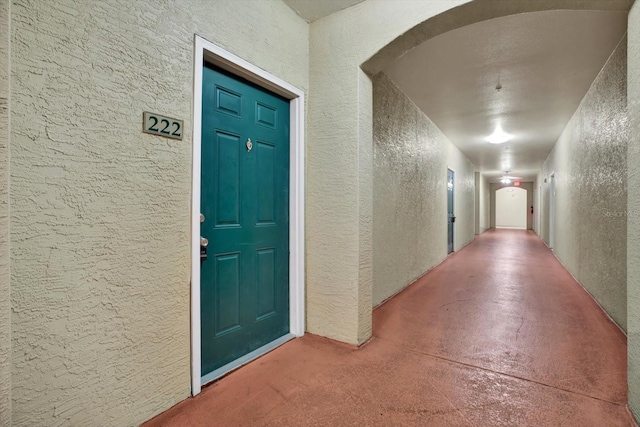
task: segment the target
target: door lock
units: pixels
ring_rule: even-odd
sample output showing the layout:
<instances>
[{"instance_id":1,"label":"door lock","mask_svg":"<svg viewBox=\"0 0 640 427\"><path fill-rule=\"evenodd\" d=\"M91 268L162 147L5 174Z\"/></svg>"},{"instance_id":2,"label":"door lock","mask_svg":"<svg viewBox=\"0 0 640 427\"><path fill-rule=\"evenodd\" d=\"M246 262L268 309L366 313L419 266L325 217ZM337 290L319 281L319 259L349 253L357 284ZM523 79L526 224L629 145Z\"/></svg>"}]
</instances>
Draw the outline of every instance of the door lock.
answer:
<instances>
[{"instance_id":1,"label":"door lock","mask_svg":"<svg viewBox=\"0 0 640 427\"><path fill-rule=\"evenodd\" d=\"M200 239L200 259L201 263L206 260L207 260L208 257L207 252L208 240L205 238L201 236Z\"/></svg>"},{"instance_id":2,"label":"door lock","mask_svg":"<svg viewBox=\"0 0 640 427\"><path fill-rule=\"evenodd\" d=\"M200 236L200 259L201 263L207 259L208 257L207 253L208 239L204 238L205 237ZM200 214L200 223L202 223L205 221L205 217L201 212Z\"/></svg>"}]
</instances>

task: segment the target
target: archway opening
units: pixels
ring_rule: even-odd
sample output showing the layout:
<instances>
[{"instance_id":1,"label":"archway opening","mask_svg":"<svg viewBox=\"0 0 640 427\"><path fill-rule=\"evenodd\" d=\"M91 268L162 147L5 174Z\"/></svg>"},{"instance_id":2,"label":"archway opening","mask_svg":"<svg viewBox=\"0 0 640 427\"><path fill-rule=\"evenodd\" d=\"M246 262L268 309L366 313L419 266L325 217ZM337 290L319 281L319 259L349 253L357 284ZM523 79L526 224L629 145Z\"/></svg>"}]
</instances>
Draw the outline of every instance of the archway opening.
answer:
<instances>
[{"instance_id":1,"label":"archway opening","mask_svg":"<svg viewBox=\"0 0 640 427\"><path fill-rule=\"evenodd\" d=\"M362 65L362 70L371 77L373 90L373 224L372 254L373 276L372 284L374 304L394 295L424 271L424 266L435 265L430 263L429 242L439 241L443 222L437 222L442 209L437 209L437 204L444 189L441 176L444 165L454 167L458 176L464 176L457 165L450 164L458 151L442 149L450 146L433 127L432 115L421 116L416 102L411 102L408 91L398 86L386 71L393 61L430 39L461 27L456 19L445 19L463 10L474 11L464 18L469 20L468 25L486 20L513 15L516 8L522 7L522 2L508 2L515 9L499 8L499 2L488 1L484 2L471 2L426 21L418 25L387 45ZM531 183L530 192L521 189L510 191L513 200L524 194L525 205L514 211L521 211L526 224L494 216L495 228L531 228L533 224L533 191L547 177L540 174L533 176L517 171ZM535 2L536 7L529 10L518 10L518 13L554 10L570 10L625 11L629 7L619 2L596 2L568 2ZM509 92L504 89L505 76L497 73L497 79L487 79L487 90L497 98ZM548 218L544 218L548 191L547 186L543 184L539 197L543 200L535 206L536 215L543 215L542 223L548 227ZM434 160L435 167L420 167L421 143L427 138L428 157L423 163ZM397 67L409 70L420 79L425 78L419 67ZM494 215L507 212L499 201L497 206L491 206ZM437 223L431 234L425 232L432 217L433 213ZM479 9L490 4L496 6L491 13L481 14ZM493 171L499 175L513 169L508 164ZM467 222L460 216L456 222L457 229ZM359 142L365 146L368 134L364 133ZM443 85L441 80L437 80L442 88L460 87L455 85ZM418 233L406 226L419 224ZM395 246L389 244L394 239L402 243ZM442 65L442 61L430 61L430 64ZM396 263L390 252L400 260ZM405 204L414 210L404 209ZM429 101L434 106L433 95ZM439 107L439 112L448 110ZM418 254L413 259L408 255ZM464 188L463 184L455 188ZM395 251L389 251L390 245Z\"/></svg>"},{"instance_id":2,"label":"archway opening","mask_svg":"<svg viewBox=\"0 0 640 427\"><path fill-rule=\"evenodd\" d=\"M527 230L527 190L516 187L506 187L496 191L496 228L518 229Z\"/></svg>"}]
</instances>

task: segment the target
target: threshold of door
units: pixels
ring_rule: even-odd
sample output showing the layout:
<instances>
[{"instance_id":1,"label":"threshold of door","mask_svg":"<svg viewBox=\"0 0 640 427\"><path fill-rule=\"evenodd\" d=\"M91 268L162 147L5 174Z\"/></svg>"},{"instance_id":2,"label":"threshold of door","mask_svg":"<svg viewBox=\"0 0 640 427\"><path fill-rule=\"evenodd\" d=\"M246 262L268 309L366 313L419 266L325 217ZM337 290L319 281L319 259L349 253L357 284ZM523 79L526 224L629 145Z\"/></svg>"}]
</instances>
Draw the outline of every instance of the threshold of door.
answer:
<instances>
[{"instance_id":1,"label":"threshold of door","mask_svg":"<svg viewBox=\"0 0 640 427\"><path fill-rule=\"evenodd\" d=\"M201 384L204 385L219 378L244 365L260 357L296 337L295 335L289 333L241 357L201 377Z\"/></svg>"}]
</instances>

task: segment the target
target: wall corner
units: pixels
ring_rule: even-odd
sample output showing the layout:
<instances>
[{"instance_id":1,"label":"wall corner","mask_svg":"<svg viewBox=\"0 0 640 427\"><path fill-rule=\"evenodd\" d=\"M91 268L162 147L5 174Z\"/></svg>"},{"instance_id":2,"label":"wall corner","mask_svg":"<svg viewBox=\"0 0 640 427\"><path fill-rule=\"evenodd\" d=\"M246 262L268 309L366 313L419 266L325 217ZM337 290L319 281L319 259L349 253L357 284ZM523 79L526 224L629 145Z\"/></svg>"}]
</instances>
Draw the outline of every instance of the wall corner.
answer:
<instances>
[{"instance_id":1,"label":"wall corner","mask_svg":"<svg viewBox=\"0 0 640 427\"><path fill-rule=\"evenodd\" d=\"M628 369L627 373L628 389L628 400L629 408L636 417L640 417L640 258L638 254L640 250L640 197L640 4L636 3L630 10L628 21L627 103L629 126L629 138L627 150L627 217L627 339Z\"/></svg>"},{"instance_id":2,"label":"wall corner","mask_svg":"<svg viewBox=\"0 0 640 427\"><path fill-rule=\"evenodd\" d=\"M11 0L1 0L0 5L0 427L11 426L11 308L9 242L9 157L10 123L10 43Z\"/></svg>"}]
</instances>

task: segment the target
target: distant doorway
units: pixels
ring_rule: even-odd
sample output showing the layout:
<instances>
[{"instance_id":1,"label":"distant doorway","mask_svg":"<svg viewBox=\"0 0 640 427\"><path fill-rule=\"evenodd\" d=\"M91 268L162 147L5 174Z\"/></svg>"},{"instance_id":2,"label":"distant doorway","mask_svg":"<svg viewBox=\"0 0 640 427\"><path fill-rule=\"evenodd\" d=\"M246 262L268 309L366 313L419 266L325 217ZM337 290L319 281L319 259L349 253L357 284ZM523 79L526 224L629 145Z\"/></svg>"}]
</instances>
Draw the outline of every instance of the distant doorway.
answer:
<instances>
[{"instance_id":1,"label":"distant doorway","mask_svg":"<svg viewBox=\"0 0 640 427\"><path fill-rule=\"evenodd\" d=\"M555 174L552 174L549 179L549 246L552 250L555 246Z\"/></svg>"},{"instance_id":2,"label":"distant doorway","mask_svg":"<svg viewBox=\"0 0 640 427\"><path fill-rule=\"evenodd\" d=\"M527 230L527 190L516 187L506 187L496 191L496 228L522 229Z\"/></svg>"},{"instance_id":3,"label":"distant doorway","mask_svg":"<svg viewBox=\"0 0 640 427\"><path fill-rule=\"evenodd\" d=\"M541 215L540 215L542 203L542 197L541 199L542 186L539 184L536 194L534 210L534 214L535 228L536 232L540 237L541 233Z\"/></svg>"},{"instance_id":4,"label":"distant doorway","mask_svg":"<svg viewBox=\"0 0 640 427\"><path fill-rule=\"evenodd\" d=\"M448 222L448 253L452 253L454 250L454 225L455 221L454 208L454 171L448 169L447 194L448 216L447 218Z\"/></svg>"}]
</instances>

